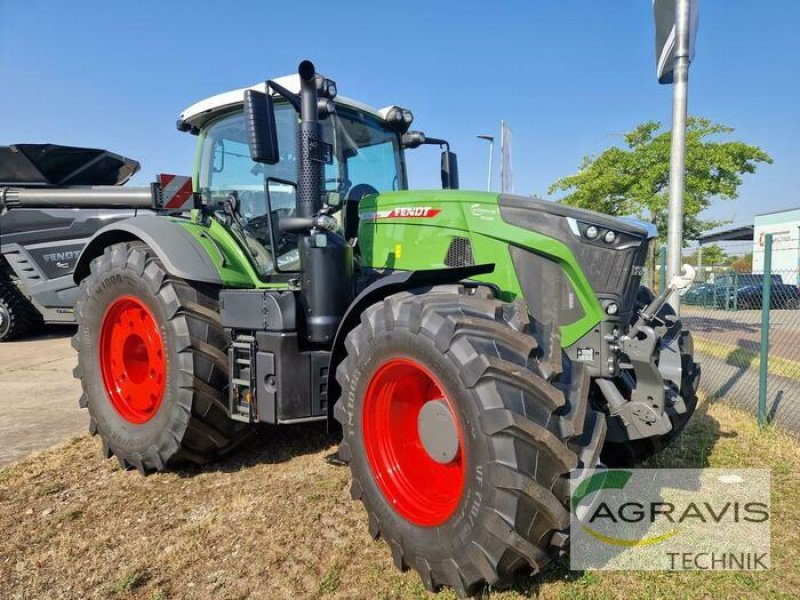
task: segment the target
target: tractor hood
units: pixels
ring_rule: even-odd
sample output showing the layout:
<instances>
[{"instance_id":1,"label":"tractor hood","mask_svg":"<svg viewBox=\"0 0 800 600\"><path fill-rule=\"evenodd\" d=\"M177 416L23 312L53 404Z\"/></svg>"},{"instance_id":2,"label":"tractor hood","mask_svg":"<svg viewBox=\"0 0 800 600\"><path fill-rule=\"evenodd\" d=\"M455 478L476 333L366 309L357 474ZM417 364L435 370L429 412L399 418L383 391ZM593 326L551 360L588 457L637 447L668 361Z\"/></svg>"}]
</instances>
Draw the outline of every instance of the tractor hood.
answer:
<instances>
[{"instance_id":1,"label":"tractor hood","mask_svg":"<svg viewBox=\"0 0 800 600\"><path fill-rule=\"evenodd\" d=\"M409 191L385 192L364 198L360 206L361 218L370 221L388 219L433 219L442 212L452 212L458 204L459 213L488 220L490 207L500 207L501 214L505 207L531 211L565 218L575 232L579 222L594 225L603 229L626 233L638 238L650 239L656 235L655 225L630 217L615 217L593 211L531 197L508 194L458 190L414 190Z\"/></svg>"},{"instance_id":2,"label":"tractor hood","mask_svg":"<svg viewBox=\"0 0 800 600\"><path fill-rule=\"evenodd\" d=\"M23 187L101 186L106 185L123 185L139 170L140 164L134 160L105 150L50 144L18 144L9 146L0 146L0 185Z\"/></svg>"},{"instance_id":3,"label":"tractor hood","mask_svg":"<svg viewBox=\"0 0 800 600\"><path fill-rule=\"evenodd\" d=\"M624 324L630 318L644 267L651 232L645 224L529 197L457 190L387 192L364 197L359 204L360 225L358 238L364 266L380 269L418 270L494 263L494 273L477 278L509 292L509 297L524 296L533 317L541 323L554 322L561 327L562 341L569 346L602 321Z\"/></svg>"}]
</instances>

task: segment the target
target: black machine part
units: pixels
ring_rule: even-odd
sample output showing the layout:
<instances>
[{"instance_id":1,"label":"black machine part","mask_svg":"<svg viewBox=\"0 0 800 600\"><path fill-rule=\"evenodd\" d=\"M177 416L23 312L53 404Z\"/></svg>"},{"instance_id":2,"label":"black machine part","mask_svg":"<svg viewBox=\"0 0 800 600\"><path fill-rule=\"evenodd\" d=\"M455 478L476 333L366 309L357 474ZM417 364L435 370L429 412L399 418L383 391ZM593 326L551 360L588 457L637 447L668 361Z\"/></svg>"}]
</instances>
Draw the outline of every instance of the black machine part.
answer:
<instances>
[{"instance_id":1,"label":"black machine part","mask_svg":"<svg viewBox=\"0 0 800 600\"><path fill-rule=\"evenodd\" d=\"M0 186L42 187L59 186L118 186L123 184L139 171L140 166L137 161L105 150L52 144L17 144L8 146L0 146Z\"/></svg>"},{"instance_id":2,"label":"black machine part","mask_svg":"<svg viewBox=\"0 0 800 600\"><path fill-rule=\"evenodd\" d=\"M70 323L74 321L73 307L77 294L77 287L73 279L73 273L81 253L90 238L100 229L149 209L108 208L86 208L78 210L71 208L18 208L0 213L0 277L10 278L35 308L46 323Z\"/></svg>"}]
</instances>

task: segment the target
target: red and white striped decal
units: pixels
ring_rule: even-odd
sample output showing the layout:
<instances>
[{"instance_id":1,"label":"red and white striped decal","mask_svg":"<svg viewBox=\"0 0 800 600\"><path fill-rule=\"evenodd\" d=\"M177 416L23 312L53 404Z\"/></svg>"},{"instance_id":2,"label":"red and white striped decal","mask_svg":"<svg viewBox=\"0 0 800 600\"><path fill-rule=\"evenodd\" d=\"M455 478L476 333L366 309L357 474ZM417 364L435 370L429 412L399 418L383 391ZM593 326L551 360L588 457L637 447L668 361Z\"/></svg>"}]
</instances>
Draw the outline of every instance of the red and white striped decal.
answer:
<instances>
[{"instance_id":1,"label":"red and white striped decal","mask_svg":"<svg viewBox=\"0 0 800 600\"><path fill-rule=\"evenodd\" d=\"M194 202L192 194L192 177L180 176L169 174L159 174L158 179L161 188L162 204L164 208L175 210L190 210L194 208Z\"/></svg>"}]
</instances>

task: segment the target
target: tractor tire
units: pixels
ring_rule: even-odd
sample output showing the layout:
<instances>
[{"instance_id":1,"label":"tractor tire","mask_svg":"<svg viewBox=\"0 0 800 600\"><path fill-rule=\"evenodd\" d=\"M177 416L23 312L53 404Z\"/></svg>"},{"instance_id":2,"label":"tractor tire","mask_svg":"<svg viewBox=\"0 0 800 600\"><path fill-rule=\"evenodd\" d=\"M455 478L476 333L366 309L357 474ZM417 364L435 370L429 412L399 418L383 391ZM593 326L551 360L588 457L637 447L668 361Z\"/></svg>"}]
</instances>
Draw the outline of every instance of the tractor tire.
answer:
<instances>
[{"instance_id":1,"label":"tractor tire","mask_svg":"<svg viewBox=\"0 0 800 600\"><path fill-rule=\"evenodd\" d=\"M122 468L136 468L143 475L185 462L201 464L227 453L243 440L248 430L246 425L229 420L224 390L228 383L227 343L218 312L217 289L170 276L154 253L143 242L128 242L107 247L102 255L92 261L90 275L82 281L75 312L79 327L72 344L79 354L75 377L81 380L83 391L79 406L88 409L90 432L101 436L104 457L116 456Z\"/></svg>"},{"instance_id":2,"label":"tractor tire","mask_svg":"<svg viewBox=\"0 0 800 600\"><path fill-rule=\"evenodd\" d=\"M15 340L35 332L43 323L41 314L12 281L0 275L0 343Z\"/></svg>"},{"instance_id":3,"label":"tractor tire","mask_svg":"<svg viewBox=\"0 0 800 600\"><path fill-rule=\"evenodd\" d=\"M557 327L532 330L524 305L500 302L483 289L445 286L395 294L369 307L345 341L347 354L335 372L343 394L334 407L334 415L344 428L339 457L349 463L352 475L351 495L366 507L370 536L387 540L398 569L415 568L429 591L448 585L463 597L479 592L485 584L508 585L518 571L537 572L568 548L569 476L575 469L596 467L607 429L605 419L588 405L590 379L582 365L568 363L561 350Z\"/></svg>"},{"instance_id":4,"label":"tractor tire","mask_svg":"<svg viewBox=\"0 0 800 600\"><path fill-rule=\"evenodd\" d=\"M672 428L669 432L659 437L641 439L618 443L607 442L603 449L602 460L608 467L630 467L638 464L660 452L675 441L688 423L696 409L698 400L697 393L700 375L700 367L694 360L694 350L692 337L688 330L682 329L679 334L679 345L682 369L679 393L683 400L687 410L682 414L674 414L670 416ZM656 295L648 288L642 285L637 296L637 307L635 314L654 299ZM670 317L676 317L675 309L669 304L665 304L658 315ZM667 327L660 327L655 330L659 337L667 333Z\"/></svg>"}]
</instances>

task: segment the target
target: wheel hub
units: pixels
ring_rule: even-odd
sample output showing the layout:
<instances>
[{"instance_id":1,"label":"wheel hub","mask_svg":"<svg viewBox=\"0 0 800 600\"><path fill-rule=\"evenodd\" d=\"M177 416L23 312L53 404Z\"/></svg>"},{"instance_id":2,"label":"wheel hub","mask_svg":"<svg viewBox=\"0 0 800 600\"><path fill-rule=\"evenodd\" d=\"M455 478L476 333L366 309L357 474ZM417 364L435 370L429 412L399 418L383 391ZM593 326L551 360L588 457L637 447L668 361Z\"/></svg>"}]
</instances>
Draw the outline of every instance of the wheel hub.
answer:
<instances>
[{"instance_id":1,"label":"wheel hub","mask_svg":"<svg viewBox=\"0 0 800 600\"><path fill-rule=\"evenodd\" d=\"M456 458L459 448L459 440L455 420L446 401L440 399L426 402L418 413L418 433L423 447L431 459L441 464L448 464Z\"/></svg>"},{"instance_id":2,"label":"wheel hub","mask_svg":"<svg viewBox=\"0 0 800 600\"><path fill-rule=\"evenodd\" d=\"M115 300L106 310L101 327L99 349L101 371L106 391L114 408L121 417L133 424L144 424L155 415L162 401L166 382L166 360L163 341L155 318L150 310L136 297L124 296Z\"/></svg>"},{"instance_id":3,"label":"wheel hub","mask_svg":"<svg viewBox=\"0 0 800 600\"><path fill-rule=\"evenodd\" d=\"M396 512L409 521L420 526L437 526L448 520L455 511L463 494L466 466L462 433L456 413L437 378L426 368L412 359L396 358L386 362L379 367L371 379L364 397L363 422L364 447L371 471L380 490Z\"/></svg>"}]
</instances>

